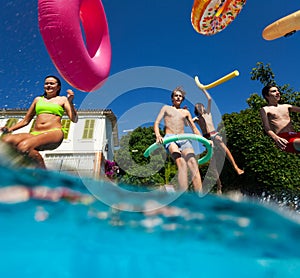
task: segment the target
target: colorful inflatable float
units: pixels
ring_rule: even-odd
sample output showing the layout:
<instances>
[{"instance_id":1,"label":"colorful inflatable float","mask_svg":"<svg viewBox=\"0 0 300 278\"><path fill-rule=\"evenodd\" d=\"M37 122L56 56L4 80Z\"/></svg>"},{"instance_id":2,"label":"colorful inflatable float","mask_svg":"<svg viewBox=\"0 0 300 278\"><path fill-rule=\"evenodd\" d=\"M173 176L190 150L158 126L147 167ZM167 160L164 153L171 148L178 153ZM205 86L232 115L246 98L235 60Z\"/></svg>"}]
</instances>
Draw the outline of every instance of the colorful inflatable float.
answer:
<instances>
[{"instance_id":1,"label":"colorful inflatable float","mask_svg":"<svg viewBox=\"0 0 300 278\"><path fill-rule=\"evenodd\" d=\"M191 20L193 28L199 33L205 35L213 35L225 29L236 17L240 12L247 0L194 0L191 15Z\"/></svg>"},{"instance_id":2,"label":"colorful inflatable float","mask_svg":"<svg viewBox=\"0 0 300 278\"><path fill-rule=\"evenodd\" d=\"M99 88L104 80L108 77L110 71L111 61L111 47L108 26L104 9L100 0L67 0L63 1L59 0L38 0L38 13L39 29L51 59L59 72L68 83L79 90L89 92ZM83 28L85 36L81 33Z\"/></svg>"},{"instance_id":3,"label":"colorful inflatable float","mask_svg":"<svg viewBox=\"0 0 300 278\"><path fill-rule=\"evenodd\" d=\"M285 37L289 36L293 34L297 31L300 30L300 10L284 17L283 17L269 25L263 30L262 35L265 40L273 40L284 36Z\"/></svg>"}]
</instances>

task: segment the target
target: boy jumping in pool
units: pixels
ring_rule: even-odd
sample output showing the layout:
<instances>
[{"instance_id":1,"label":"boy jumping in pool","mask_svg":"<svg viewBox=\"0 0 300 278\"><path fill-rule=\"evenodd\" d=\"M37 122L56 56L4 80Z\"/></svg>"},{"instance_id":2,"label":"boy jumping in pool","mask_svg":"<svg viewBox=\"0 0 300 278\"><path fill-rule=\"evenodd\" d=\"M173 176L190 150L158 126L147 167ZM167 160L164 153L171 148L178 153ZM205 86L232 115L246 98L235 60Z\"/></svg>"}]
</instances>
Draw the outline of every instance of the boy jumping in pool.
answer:
<instances>
[{"instance_id":1,"label":"boy jumping in pool","mask_svg":"<svg viewBox=\"0 0 300 278\"><path fill-rule=\"evenodd\" d=\"M164 105L161 109L154 123L154 130L156 137L156 143L163 143L163 139L159 130L159 125L162 119L164 119L165 129L165 137L171 136L177 134L183 134L186 121L188 121L193 132L194 133L200 135L199 131L193 122L189 111L180 107L185 98L185 91L180 87L178 87L173 90L171 97L173 106ZM193 175L192 180L195 192L202 192L202 183L198 165L191 142L188 140L180 140L166 145L165 146L175 161L178 169L178 179L180 190L185 191L188 187L188 167Z\"/></svg>"},{"instance_id":2,"label":"boy jumping in pool","mask_svg":"<svg viewBox=\"0 0 300 278\"><path fill-rule=\"evenodd\" d=\"M244 173L244 170L240 169L234 159L230 151L225 144L222 139L222 138L216 130L213 121L211 111L211 96L204 87L201 89L206 97L208 101L207 108L201 103L197 103L195 106L194 112L197 117L193 118L193 122L197 123L202 131L204 137L208 139L213 141L215 147L217 147L224 152L232 165L237 174L240 175ZM220 194L222 193L222 186L217 169L216 165L215 156L213 156L212 163L215 165L214 170L215 174L217 177L217 193Z\"/></svg>"},{"instance_id":3,"label":"boy jumping in pool","mask_svg":"<svg viewBox=\"0 0 300 278\"><path fill-rule=\"evenodd\" d=\"M271 137L274 141L277 147L286 152L295 153L299 154L300 150L300 132L295 132L290 117L290 112L295 112L300 113L300 107L294 106L290 104L279 104L280 99L281 95L278 87L271 84L269 84L262 89L262 95L266 100L268 104L260 109L260 113L264 129L267 135Z\"/></svg>"}]
</instances>

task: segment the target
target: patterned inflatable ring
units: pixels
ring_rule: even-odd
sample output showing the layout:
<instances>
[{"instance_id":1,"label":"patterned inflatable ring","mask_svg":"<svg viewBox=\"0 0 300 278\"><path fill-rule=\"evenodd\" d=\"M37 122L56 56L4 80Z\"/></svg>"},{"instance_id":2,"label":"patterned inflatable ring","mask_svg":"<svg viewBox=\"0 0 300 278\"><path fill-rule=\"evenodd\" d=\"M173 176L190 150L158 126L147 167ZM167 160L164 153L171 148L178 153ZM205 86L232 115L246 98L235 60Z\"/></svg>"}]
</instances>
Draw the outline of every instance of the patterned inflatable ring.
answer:
<instances>
[{"instance_id":1,"label":"patterned inflatable ring","mask_svg":"<svg viewBox=\"0 0 300 278\"><path fill-rule=\"evenodd\" d=\"M225 29L236 17L240 12L247 0L194 0L194 2L191 14L191 20L193 28L199 33L205 35L213 35Z\"/></svg>"},{"instance_id":2,"label":"patterned inflatable ring","mask_svg":"<svg viewBox=\"0 0 300 278\"><path fill-rule=\"evenodd\" d=\"M48 52L52 61L59 72L68 83L79 90L89 92L94 90L100 87L109 74L111 62L111 47L107 22L105 12L102 4L100 0L38 0L38 13L39 29ZM84 31L85 39L82 34L81 25Z\"/></svg>"},{"instance_id":3,"label":"patterned inflatable ring","mask_svg":"<svg viewBox=\"0 0 300 278\"><path fill-rule=\"evenodd\" d=\"M199 141L201 143L206 147L207 151L206 155L198 160L198 164L203 164L209 161L211 158L213 154L213 149L209 141L205 138L201 136L194 134L177 134L179 135L174 135L163 139L163 144L168 144L166 143L174 142L180 140L185 140L187 139ZM144 157L149 157L151 153L157 149L161 146L161 144L153 143L152 145L148 147L144 153Z\"/></svg>"}]
</instances>

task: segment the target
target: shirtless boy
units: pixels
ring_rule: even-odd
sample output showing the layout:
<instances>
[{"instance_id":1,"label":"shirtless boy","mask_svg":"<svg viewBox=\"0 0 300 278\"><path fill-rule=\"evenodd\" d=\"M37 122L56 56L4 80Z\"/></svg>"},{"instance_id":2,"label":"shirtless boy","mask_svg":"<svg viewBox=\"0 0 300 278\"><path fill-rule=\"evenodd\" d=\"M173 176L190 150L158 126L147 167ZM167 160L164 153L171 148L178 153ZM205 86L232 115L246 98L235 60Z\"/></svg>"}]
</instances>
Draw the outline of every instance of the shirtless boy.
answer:
<instances>
[{"instance_id":1,"label":"shirtless boy","mask_svg":"<svg viewBox=\"0 0 300 278\"><path fill-rule=\"evenodd\" d=\"M278 148L284 151L292 153L299 153L300 149L300 132L295 132L290 117L290 112L295 112L300 113L300 107L295 106L288 104L279 104L280 98L280 92L278 87L274 85L269 84L262 89L262 95L266 100L268 104L260 109L260 113L265 132L273 139Z\"/></svg>"},{"instance_id":2,"label":"shirtless boy","mask_svg":"<svg viewBox=\"0 0 300 278\"><path fill-rule=\"evenodd\" d=\"M199 131L193 122L189 111L180 107L185 98L185 91L180 87L178 87L173 90L171 97L172 101L172 106L164 105L160 111L154 123L154 130L156 137L156 143L163 143L163 139L159 130L159 125L162 119L164 119L165 131L165 137L171 136L177 134L183 134L186 121L188 122L193 132L194 133L200 135ZM196 162L194 151L191 142L188 140L181 140L165 145L165 147L175 161L178 169L178 178L180 190L185 191L188 187L188 167L192 174L192 183L196 192L202 192L202 183L197 161Z\"/></svg>"}]
</instances>

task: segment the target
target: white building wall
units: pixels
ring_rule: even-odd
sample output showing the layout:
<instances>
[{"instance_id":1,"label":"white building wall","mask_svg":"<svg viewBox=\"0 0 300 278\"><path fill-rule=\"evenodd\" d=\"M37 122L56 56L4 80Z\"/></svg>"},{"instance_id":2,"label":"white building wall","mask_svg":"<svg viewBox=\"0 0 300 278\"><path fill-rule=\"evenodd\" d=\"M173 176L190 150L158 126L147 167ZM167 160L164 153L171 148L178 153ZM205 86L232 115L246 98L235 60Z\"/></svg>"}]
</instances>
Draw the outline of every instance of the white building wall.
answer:
<instances>
[{"instance_id":1,"label":"white building wall","mask_svg":"<svg viewBox=\"0 0 300 278\"><path fill-rule=\"evenodd\" d=\"M105 139L106 137L106 143L108 146L108 148L105 154L106 154L106 156L109 160L113 160L114 152L114 140L113 127L111 121L110 122L107 118L105 119L106 123L105 125L106 129L106 134Z\"/></svg>"},{"instance_id":2,"label":"white building wall","mask_svg":"<svg viewBox=\"0 0 300 278\"><path fill-rule=\"evenodd\" d=\"M102 153L105 159L109 159L104 151L107 140L106 138L107 134L106 123L111 124L110 120L106 120L106 116L85 115L80 117L77 123L71 123L68 136L57 149L49 151L40 152L44 158L47 168L64 171L82 176L88 176L97 177L101 171L101 164L103 161ZM92 139L83 139L84 128L86 120L91 120L91 119L95 120L94 132Z\"/></svg>"}]
</instances>

